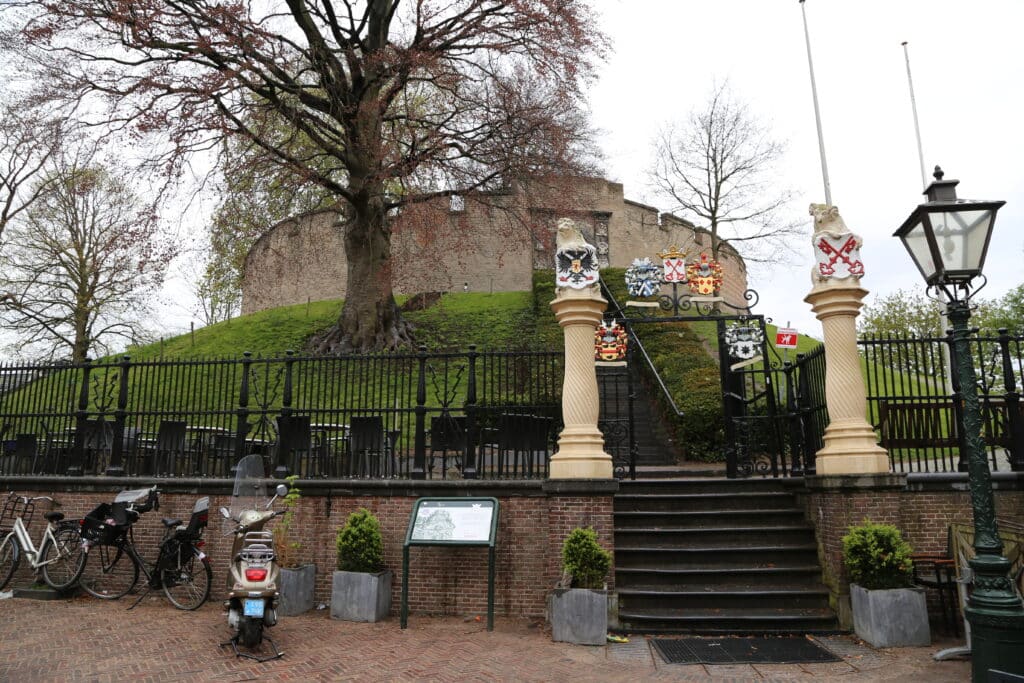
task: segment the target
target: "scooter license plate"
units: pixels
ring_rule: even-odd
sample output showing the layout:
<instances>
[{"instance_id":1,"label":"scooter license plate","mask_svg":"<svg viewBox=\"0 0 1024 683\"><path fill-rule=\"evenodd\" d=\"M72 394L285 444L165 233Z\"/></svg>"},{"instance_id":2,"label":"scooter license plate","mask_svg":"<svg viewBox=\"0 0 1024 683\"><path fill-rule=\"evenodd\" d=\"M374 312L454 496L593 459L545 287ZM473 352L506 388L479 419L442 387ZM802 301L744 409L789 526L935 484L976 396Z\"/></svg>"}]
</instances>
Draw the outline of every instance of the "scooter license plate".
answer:
<instances>
[{"instance_id":1,"label":"scooter license plate","mask_svg":"<svg viewBox=\"0 0 1024 683\"><path fill-rule=\"evenodd\" d=\"M244 599L244 616L262 618L264 615L264 606L265 602L264 599Z\"/></svg>"}]
</instances>

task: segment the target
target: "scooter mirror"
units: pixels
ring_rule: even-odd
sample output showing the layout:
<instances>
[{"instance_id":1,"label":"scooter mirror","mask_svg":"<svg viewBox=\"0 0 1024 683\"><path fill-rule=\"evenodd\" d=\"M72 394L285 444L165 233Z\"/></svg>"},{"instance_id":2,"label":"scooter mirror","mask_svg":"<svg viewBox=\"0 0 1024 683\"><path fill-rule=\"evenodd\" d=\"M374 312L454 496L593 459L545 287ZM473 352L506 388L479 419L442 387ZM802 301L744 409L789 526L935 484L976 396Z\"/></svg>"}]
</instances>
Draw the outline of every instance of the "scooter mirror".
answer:
<instances>
[{"instance_id":1,"label":"scooter mirror","mask_svg":"<svg viewBox=\"0 0 1024 683\"><path fill-rule=\"evenodd\" d=\"M288 491L288 487L283 484L279 484L276 488L276 495L279 497L283 497L287 495Z\"/></svg>"},{"instance_id":2,"label":"scooter mirror","mask_svg":"<svg viewBox=\"0 0 1024 683\"><path fill-rule=\"evenodd\" d=\"M222 516L227 519L230 519L230 514L227 508L223 507L222 506L219 510Z\"/></svg>"}]
</instances>

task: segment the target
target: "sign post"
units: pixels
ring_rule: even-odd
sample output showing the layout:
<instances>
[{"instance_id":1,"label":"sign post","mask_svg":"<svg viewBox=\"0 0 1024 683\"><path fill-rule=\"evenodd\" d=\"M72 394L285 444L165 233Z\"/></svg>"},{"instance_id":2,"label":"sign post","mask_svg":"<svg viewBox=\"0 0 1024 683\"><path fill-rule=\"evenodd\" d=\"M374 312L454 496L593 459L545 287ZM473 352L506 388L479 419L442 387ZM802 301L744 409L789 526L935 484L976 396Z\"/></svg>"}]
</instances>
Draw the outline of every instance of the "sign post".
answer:
<instances>
[{"instance_id":1,"label":"sign post","mask_svg":"<svg viewBox=\"0 0 1024 683\"><path fill-rule=\"evenodd\" d=\"M488 546L488 612L487 631L493 631L495 567L495 545L499 507L497 498L440 498L428 497L418 499L414 504L403 549L403 567L400 622L401 629L407 628L410 547L414 545L427 546Z\"/></svg>"}]
</instances>

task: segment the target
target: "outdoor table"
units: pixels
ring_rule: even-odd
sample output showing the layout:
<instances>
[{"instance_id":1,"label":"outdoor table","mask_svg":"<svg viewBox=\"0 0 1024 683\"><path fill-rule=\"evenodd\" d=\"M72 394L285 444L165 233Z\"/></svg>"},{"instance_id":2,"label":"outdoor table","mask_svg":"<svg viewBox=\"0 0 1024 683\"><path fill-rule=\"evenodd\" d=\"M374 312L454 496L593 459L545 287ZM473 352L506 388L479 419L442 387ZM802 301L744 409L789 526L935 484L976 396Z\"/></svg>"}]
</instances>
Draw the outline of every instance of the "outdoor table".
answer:
<instances>
[{"instance_id":1,"label":"outdoor table","mask_svg":"<svg viewBox=\"0 0 1024 683\"><path fill-rule=\"evenodd\" d=\"M314 449L321 454L322 463L322 474L333 474L342 471L342 461L347 451L347 444L349 425L342 423L314 423L310 425Z\"/></svg>"}]
</instances>

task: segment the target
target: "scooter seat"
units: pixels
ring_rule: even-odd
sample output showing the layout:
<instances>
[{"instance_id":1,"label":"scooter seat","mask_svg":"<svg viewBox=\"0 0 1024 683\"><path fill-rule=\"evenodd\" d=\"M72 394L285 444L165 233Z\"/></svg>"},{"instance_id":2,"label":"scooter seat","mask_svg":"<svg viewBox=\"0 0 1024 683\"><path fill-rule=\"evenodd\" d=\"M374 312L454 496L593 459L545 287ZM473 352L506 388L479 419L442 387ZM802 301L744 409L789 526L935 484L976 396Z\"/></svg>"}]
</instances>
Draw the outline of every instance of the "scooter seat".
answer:
<instances>
[{"instance_id":1,"label":"scooter seat","mask_svg":"<svg viewBox=\"0 0 1024 683\"><path fill-rule=\"evenodd\" d=\"M163 525L167 528L172 528L181 525L182 521L179 519L166 518L162 518L161 521Z\"/></svg>"}]
</instances>

